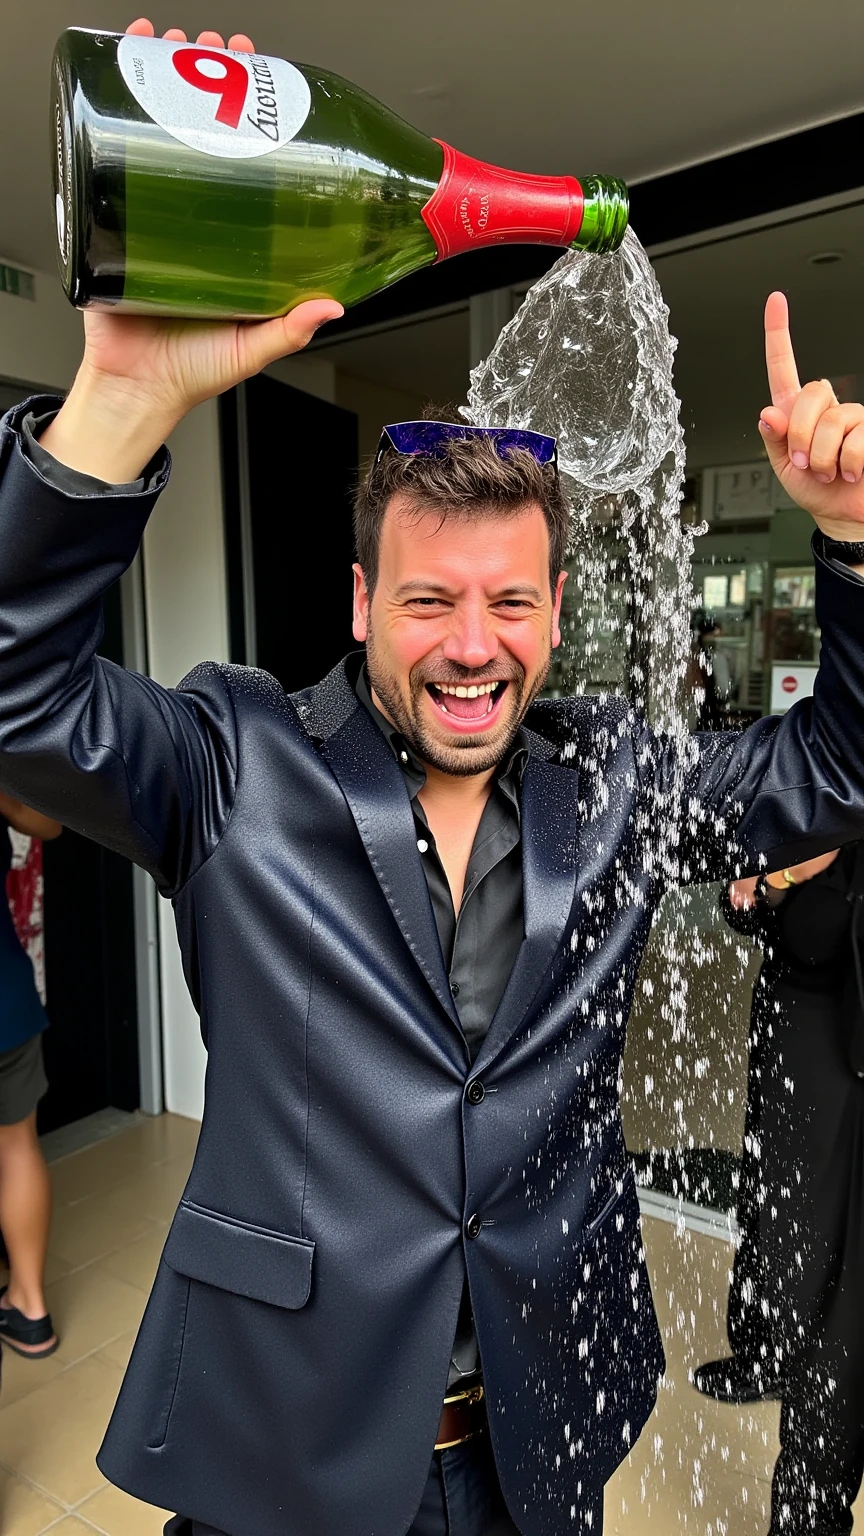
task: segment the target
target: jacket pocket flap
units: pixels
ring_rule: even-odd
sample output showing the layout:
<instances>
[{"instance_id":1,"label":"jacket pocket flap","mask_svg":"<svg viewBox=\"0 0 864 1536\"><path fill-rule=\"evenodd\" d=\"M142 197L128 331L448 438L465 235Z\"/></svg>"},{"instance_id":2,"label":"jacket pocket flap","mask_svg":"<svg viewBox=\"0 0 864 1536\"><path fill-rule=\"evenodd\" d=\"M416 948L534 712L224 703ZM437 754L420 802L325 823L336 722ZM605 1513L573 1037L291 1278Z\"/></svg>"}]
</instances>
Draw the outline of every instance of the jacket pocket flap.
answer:
<instances>
[{"instance_id":1,"label":"jacket pocket flap","mask_svg":"<svg viewBox=\"0 0 864 1536\"><path fill-rule=\"evenodd\" d=\"M163 1257L171 1268L188 1277L246 1297L288 1309L300 1309L306 1304L310 1293L314 1243L298 1237L287 1236L241 1222L184 1200L180 1204L168 1237Z\"/></svg>"}]
</instances>

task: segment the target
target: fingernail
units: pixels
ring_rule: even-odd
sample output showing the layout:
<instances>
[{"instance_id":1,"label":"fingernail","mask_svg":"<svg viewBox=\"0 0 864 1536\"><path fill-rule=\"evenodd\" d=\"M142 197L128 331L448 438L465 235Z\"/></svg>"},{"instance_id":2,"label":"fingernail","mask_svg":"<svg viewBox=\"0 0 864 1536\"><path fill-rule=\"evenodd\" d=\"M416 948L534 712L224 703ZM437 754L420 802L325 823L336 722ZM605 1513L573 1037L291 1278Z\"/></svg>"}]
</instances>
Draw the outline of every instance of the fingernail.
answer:
<instances>
[{"instance_id":1,"label":"fingernail","mask_svg":"<svg viewBox=\"0 0 864 1536\"><path fill-rule=\"evenodd\" d=\"M773 432L772 426L766 421L760 418L758 425L760 430L768 435Z\"/></svg>"},{"instance_id":2,"label":"fingernail","mask_svg":"<svg viewBox=\"0 0 864 1536\"><path fill-rule=\"evenodd\" d=\"M798 468L803 470L808 468L809 462L808 455L800 451L796 451L791 457L793 465Z\"/></svg>"},{"instance_id":3,"label":"fingernail","mask_svg":"<svg viewBox=\"0 0 864 1536\"><path fill-rule=\"evenodd\" d=\"M843 472L842 478L849 483L857 483L858 476L851 472Z\"/></svg>"},{"instance_id":4,"label":"fingernail","mask_svg":"<svg viewBox=\"0 0 864 1536\"><path fill-rule=\"evenodd\" d=\"M814 475L815 480L820 483L826 484L831 483L831 477L828 475L819 473Z\"/></svg>"}]
</instances>

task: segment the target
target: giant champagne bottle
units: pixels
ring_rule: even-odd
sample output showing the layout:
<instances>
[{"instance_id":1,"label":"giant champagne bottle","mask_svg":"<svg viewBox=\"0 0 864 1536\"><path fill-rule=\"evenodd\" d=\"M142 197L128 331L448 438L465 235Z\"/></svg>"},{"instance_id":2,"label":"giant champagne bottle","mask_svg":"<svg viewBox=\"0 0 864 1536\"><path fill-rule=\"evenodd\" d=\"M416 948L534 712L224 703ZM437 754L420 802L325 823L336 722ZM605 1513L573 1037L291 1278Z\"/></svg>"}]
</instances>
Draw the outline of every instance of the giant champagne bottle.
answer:
<instances>
[{"instance_id":1,"label":"giant champagne bottle","mask_svg":"<svg viewBox=\"0 0 864 1536\"><path fill-rule=\"evenodd\" d=\"M349 306L426 265L463 251L504 242L529 242L596 251L616 250L627 226L627 192L622 183L611 178L542 177L510 172L479 162L412 128L356 86L327 71L278 59L156 39L72 29L62 34L54 55L52 120L58 253L66 292L74 305L109 304L132 313L255 319L282 314L305 298L332 297Z\"/></svg>"}]
</instances>

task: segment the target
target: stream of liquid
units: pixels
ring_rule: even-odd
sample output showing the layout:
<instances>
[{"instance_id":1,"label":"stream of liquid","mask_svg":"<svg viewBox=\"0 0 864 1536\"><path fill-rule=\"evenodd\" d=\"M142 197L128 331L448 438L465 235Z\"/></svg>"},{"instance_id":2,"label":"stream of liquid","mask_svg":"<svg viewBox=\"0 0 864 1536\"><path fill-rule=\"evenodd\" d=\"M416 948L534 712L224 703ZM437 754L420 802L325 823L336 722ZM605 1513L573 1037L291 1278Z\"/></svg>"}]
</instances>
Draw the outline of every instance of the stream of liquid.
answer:
<instances>
[{"instance_id":1,"label":"stream of liquid","mask_svg":"<svg viewBox=\"0 0 864 1536\"><path fill-rule=\"evenodd\" d=\"M676 346L659 283L638 237L629 229L620 251L610 257L567 252L531 290L486 360L473 370L465 416L475 424L527 428L557 436L560 470L572 511L569 595L562 659L555 672L563 693L622 692L668 743L679 772L657 797L652 838L646 838L640 857L672 888L681 872L664 865L681 805L683 778L694 757L686 681L691 652L692 560L697 529L680 518L686 452L672 373ZM645 1056L655 1053L658 1068L625 1076L624 1112L664 1128L661 1146L643 1146L642 1183L652 1183L653 1158L714 1145L714 1125L729 1127L731 1093L742 1116L747 1047L747 1027L730 1028L730 1008L752 951L718 922L715 888L671 890L660 905L637 985L634 1008ZM654 1424L645 1429L640 1500L672 1529L702 1531L700 1480L710 1485L712 1463L721 1474L720 1451L706 1432L675 1453L680 1465L690 1461L693 1492L691 1511L666 1507L663 1436ZM693 1307L678 1298L674 1326L686 1358L694 1365L707 1357ZM715 1243L714 1354L723 1331L722 1309L733 1249ZM689 1187L686 1173L676 1191L681 1202L698 1202L705 1192ZM682 1220L678 1234L684 1275L690 1269ZM611 786L595 784L594 804L603 805ZM602 755L579 769L603 775ZM608 657L617 658L618 678L608 672ZM668 817L669 838L656 834ZM770 1475L771 1454L766 1442L766 1473ZM721 1519L715 1532L733 1529Z\"/></svg>"}]
</instances>

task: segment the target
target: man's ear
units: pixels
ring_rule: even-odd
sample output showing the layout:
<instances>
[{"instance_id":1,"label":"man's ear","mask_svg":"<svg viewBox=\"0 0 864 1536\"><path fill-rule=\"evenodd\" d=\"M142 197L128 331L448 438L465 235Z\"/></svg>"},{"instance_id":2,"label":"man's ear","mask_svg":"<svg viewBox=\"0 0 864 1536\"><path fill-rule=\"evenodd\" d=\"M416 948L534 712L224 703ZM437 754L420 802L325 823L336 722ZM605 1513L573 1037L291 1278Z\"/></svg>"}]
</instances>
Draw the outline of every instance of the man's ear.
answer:
<instances>
[{"instance_id":1,"label":"man's ear","mask_svg":"<svg viewBox=\"0 0 864 1536\"><path fill-rule=\"evenodd\" d=\"M561 642L560 617L563 589L569 574L565 570L559 573L556 585L553 602L552 629L552 647L557 648Z\"/></svg>"},{"instance_id":2,"label":"man's ear","mask_svg":"<svg viewBox=\"0 0 864 1536\"><path fill-rule=\"evenodd\" d=\"M362 569L359 564L353 564L354 587L353 608L353 638L360 643L366 643L368 632L368 620L370 599Z\"/></svg>"}]
</instances>

